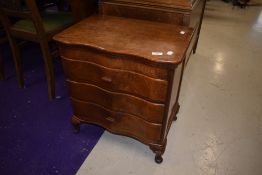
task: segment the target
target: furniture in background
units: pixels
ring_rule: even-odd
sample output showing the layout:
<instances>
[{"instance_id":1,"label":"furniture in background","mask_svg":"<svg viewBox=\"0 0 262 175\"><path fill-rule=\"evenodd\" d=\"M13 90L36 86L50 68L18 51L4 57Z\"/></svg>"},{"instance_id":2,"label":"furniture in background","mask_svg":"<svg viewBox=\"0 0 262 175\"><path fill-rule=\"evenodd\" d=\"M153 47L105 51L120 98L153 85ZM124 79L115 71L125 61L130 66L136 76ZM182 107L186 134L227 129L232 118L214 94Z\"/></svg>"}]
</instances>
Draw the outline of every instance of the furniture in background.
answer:
<instances>
[{"instance_id":1,"label":"furniture in background","mask_svg":"<svg viewBox=\"0 0 262 175\"><path fill-rule=\"evenodd\" d=\"M190 50L188 50L193 34L193 29L181 26L134 19L108 16L93 16L85 19L55 36L53 39L59 43L59 49L68 83L74 115L72 118L72 123L77 131L79 131L81 123L91 123L96 124L105 128L113 133L120 134L132 137L149 146L156 155L154 160L158 163L162 162L162 154L164 153L167 141L167 135L172 122L176 117L179 107L178 101L184 67L187 55Z\"/></svg>"},{"instance_id":2,"label":"furniture in background","mask_svg":"<svg viewBox=\"0 0 262 175\"><path fill-rule=\"evenodd\" d=\"M53 58L58 56L57 52L51 52L49 48L49 43L52 39L53 36L66 28L71 25L75 21L70 13L63 12L47 11L39 11L35 0L24 0L26 1L18 0L11 1L9 0L0 0L1 6L0 10L3 20L3 24L8 37L12 52L15 64L16 70L17 78L21 87L24 87L20 50L17 39L23 39L21 40L31 41L39 43L42 51L45 66L47 81L48 89L48 93L49 99L55 99L55 82L53 66Z\"/></svg>"},{"instance_id":3,"label":"furniture in background","mask_svg":"<svg viewBox=\"0 0 262 175\"><path fill-rule=\"evenodd\" d=\"M251 0L232 0L233 8L236 6L240 7L241 8L246 8L246 7L250 1Z\"/></svg>"},{"instance_id":4,"label":"furniture in background","mask_svg":"<svg viewBox=\"0 0 262 175\"><path fill-rule=\"evenodd\" d=\"M98 0L69 0L69 3L73 14L76 21L79 21L93 14L98 11Z\"/></svg>"},{"instance_id":5,"label":"furniture in background","mask_svg":"<svg viewBox=\"0 0 262 175\"><path fill-rule=\"evenodd\" d=\"M106 15L117 16L132 18L147 20L179 25L186 26L194 28L194 32L193 41L191 44L189 49L195 53L197 48L198 41L200 33L202 22L206 1L207 0L100 0L99 6L99 10L100 14Z\"/></svg>"}]
</instances>

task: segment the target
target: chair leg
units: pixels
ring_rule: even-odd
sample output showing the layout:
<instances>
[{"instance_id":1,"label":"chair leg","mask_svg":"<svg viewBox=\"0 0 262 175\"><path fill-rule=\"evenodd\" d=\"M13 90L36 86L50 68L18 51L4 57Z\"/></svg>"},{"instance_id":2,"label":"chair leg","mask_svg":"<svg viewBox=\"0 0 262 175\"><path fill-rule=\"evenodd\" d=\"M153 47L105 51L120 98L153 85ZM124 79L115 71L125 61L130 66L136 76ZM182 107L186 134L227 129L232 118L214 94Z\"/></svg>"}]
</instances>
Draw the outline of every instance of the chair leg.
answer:
<instances>
[{"instance_id":1,"label":"chair leg","mask_svg":"<svg viewBox=\"0 0 262 175\"><path fill-rule=\"evenodd\" d=\"M3 80L4 78L4 71L3 60L1 52L0 55L0 80Z\"/></svg>"},{"instance_id":2,"label":"chair leg","mask_svg":"<svg viewBox=\"0 0 262 175\"><path fill-rule=\"evenodd\" d=\"M49 100L51 100L55 99L55 85L54 70L53 65L52 58L51 54L49 50L48 43L46 42L40 42L40 44L44 60L45 64L46 77L47 77L48 92Z\"/></svg>"},{"instance_id":3,"label":"chair leg","mask_svg":"<svg viewBox=\"0 0 262 175\"><path fill-rule=\"evenodd\" d=\"M20 87L23 88L24 86L24 81L22 67L22 63L21 58L20 49L18 45L18 43L15 38L10 37L9 40L9 44L10 44L13 56L13 59L15 64L16 72L16 76Z\"/></svg>"}]
</instances>

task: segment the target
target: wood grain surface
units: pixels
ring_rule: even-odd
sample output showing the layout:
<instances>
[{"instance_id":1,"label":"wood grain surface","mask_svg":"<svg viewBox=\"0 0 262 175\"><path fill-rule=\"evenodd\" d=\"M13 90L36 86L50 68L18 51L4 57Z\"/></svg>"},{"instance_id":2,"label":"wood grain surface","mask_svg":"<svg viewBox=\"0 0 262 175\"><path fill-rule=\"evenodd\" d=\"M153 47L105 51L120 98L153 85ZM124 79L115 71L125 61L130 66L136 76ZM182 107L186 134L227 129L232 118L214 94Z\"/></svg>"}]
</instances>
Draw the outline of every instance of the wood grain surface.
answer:
<instances>
[{"instance_id":1,"label":"wood grain surface","mask_svg":"<svg viewBox=\"0 0 262 175\"><path fill-rule=\"evenodd\" d=\"M193 29L186 27L140 20L131 19L125 20L120 17L98 16L92 16L92 17L85 19L62 32L54 37L55 40L62 43L70 45L81 45L99 49L100 50L104 50L108 52L126 55L137 56L149 61L161 64L170 64L174 66L182 61L184 55L187 50L188 46L187 44L191 41ZM172 51L173 55L167 55L168 51ZM162 55L155 55L152 53L158 53L162 52ZM185 33L181 35L181 31Z\"/></svg>"}]
</instances>

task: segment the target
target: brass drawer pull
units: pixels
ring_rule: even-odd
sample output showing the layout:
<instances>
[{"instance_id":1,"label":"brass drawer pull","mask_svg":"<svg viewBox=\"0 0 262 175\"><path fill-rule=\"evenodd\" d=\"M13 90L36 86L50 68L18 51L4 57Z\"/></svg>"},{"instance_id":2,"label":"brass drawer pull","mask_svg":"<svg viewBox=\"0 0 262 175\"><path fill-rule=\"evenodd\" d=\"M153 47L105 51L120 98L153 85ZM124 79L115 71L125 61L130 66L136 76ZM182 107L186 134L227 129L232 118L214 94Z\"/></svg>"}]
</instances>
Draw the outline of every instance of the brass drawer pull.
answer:
<instances>
[{"instance_id":1,"label":"brass drawer pull","mask_svg":"<svg viewBox=\"0 0 262 175\"><path fill-rule=\"evenodd\" d=\"M115 122L115 119L111 117L106 117L106 121L107 120L111 122Z\"/></svg>"},{"instance_id":2,"label":"brass drawer pull","mask_svg":"<svg viewBox=\"0 0 262 175\"><path fill-rule=\"evenodd\" d=\"M111 83L112 81L112 79L108 77L102 77L102 79L103 81Z\"/></svg>"}]
</instances>

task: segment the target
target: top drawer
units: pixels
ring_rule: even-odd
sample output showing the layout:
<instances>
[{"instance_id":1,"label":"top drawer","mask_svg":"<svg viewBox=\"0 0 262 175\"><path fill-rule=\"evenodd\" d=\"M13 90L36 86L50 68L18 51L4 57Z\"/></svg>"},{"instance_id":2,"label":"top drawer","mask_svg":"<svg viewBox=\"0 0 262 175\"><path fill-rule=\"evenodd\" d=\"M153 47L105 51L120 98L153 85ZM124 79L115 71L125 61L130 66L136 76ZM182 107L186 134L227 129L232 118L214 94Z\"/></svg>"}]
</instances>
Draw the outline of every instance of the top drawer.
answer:
<instances>
[{"instance_id":1,"label":"top drawer","mask_svg":"<svg viewBox=\"0 0 262 175\"><path fill-rule=\"evenodd\" d=\"M65 71L66 76L68 79L76 82L92 84L109 91L133 95L154 102L158 103L162 103L165 101L167 90L167 84L168 84L166 80L154 79L144 75L131 71L115 69L108 68L89 61L79 61L63 57L63 63Z\"/></svg>"},{"instance_id":2,"label":"top drawer","mask_svg":"<svg viewBox=\"0 0 262 175\"><path fill-rule=\"evenodd\" d=\"M133 60L136 58L127 58L127 56L115 55L101 51L100 51L93 49L79 46L75 46L71 45L69 46L62 46L60 47L60 51L61 55L65 57L73 60L86 61L95 63L104 66L104 67L117 69L133 71L150 77L153 78L158 79L167 80L167 70L159 67L153 66L137 61Z\"/></svg>"}]
</instances>

